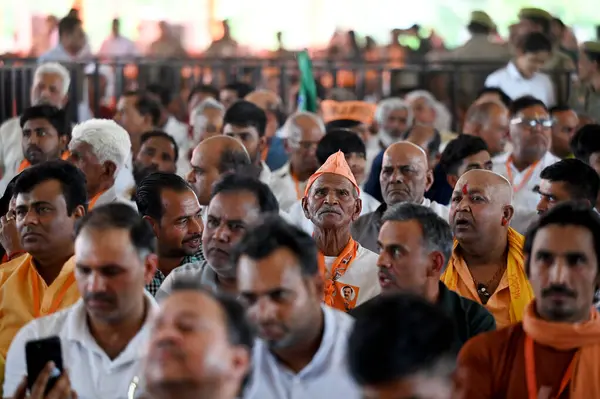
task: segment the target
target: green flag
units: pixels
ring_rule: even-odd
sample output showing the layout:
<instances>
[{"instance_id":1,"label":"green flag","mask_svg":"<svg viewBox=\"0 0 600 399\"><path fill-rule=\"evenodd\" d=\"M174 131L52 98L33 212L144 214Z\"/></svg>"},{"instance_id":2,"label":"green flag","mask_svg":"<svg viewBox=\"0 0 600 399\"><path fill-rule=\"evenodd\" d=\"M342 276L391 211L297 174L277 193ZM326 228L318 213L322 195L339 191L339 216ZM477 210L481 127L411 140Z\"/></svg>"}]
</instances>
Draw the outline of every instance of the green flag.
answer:
<instances>
[{"instance_id":1,"label":"green flag","mask_svg":"<svg viewBox=\"0 0 600 399\"><path fill-rule=\"evenodd\" d=\"M317 91L315 81L312 70L312 64L308 52L305 50L298 53L297 58L298 65L300 72L300 84L298 96L298 111L317 112Z\"/></svg>"}]
</instances>

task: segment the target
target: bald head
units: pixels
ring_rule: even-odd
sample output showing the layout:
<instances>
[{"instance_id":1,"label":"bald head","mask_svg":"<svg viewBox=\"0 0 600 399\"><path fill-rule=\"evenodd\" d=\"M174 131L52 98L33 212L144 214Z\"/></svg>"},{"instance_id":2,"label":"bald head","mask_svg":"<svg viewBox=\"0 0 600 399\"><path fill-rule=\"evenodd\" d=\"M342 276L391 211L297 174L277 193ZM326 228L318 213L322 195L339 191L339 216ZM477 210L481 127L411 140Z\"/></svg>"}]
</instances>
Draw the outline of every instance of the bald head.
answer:
<instances>
[{"instance_id":1,"label":"bald head","mask_svg":"<svg viewBox=\"0 0 600 399\"><path fill-rule=\"evenodd\" d=\"M463 129L463 133L480 137L485 141L492 156L498 155L504 151L504 147L509 136L509 110L500 102L486 101L488 102L476 103L470 107L467 113Z\"/></svg>"},{"instance_id":2,"label":"bald head","mask_svg":"<svg viewBox=\"0 0 600 399\"><path fill-rule=\"evenodd\" d=\"M289 155L291 168L294 174L302 181L306 179L316 171L319 165L316 155L316 150L318 142L325 136L325 127L323 122L317 114L306 112L298 112L290 116L287 120L283 128L284 133L286 149Z\"/></svg>"},{"instance_id":3,"label":"bald head","mask_svg":"<svg viewBox=\"0 0 600 399\"><path fill-rule=\"evenodd\" d=\"M251 167L251 159L243 144L237 139L227 136L219 135L207 139L200 143L194 150L191 161L192 170L187 177L188 182L192 185L202 206L207 206L210 201L212 186L223 174Z\"/></svg>"},{"instance_id":4,"label":"bald head","mask_svg":"<svg viewBox=\"0 0 600 399\"><path fill-rule=\"evenodd\" d=\"M503 176L491 171L481 169L471 170L462 175L458 181L455 190L462 191L465 184L469 187L488 187L494 191L493 202L500 203L504 205L511 205L513 197L513 188L509 181Z\"/></svg>"},{"instance_id":5,"label":"bald head","mask_svg":"<svg viewBox=\"0 0 600 399\"><path fill-rule=\"evenodd\" d=\"M433 182L433 177L432 173L429 169L427 155L423 149L417 145L407 141L395 143L388 147L384 154L382 162L382 170L380 176L380 181L383 197L385 202L389 206L402 202L409 202L421 204L423 200L424 194L431 186Z\"/></svg>"},{"instance_id":6,"label":"bald head","mask_svg":"<svg viewBox=\"0 0 600 399\"><path fill-rule=\"evenodd\" d=\"M269 111L274 111L280 109L282 102L281 98L275 93L269 90L260 89L252 92L248 94L244 99L254 104L266 112Z\"/></svg>"}]
</instances>

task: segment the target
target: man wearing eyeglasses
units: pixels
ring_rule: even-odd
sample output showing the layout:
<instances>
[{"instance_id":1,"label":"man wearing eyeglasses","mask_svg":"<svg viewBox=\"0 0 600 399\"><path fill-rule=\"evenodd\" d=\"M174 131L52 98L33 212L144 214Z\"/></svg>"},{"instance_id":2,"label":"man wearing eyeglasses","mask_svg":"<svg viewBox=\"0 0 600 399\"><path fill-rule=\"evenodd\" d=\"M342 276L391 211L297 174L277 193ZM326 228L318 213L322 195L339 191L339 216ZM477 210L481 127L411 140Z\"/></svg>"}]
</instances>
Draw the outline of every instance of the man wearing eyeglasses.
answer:
<instances>
[{"instance_id":1,"label":"man wearing eyeglasses","mask_svg":"<svg viewBox=\"0 0 600 399\"><path fill-rule=\"evenodd\" d=\"M550 109L550 113L554 122L552 129L552 139L551 152L557 157L562 159L569 158L574 158L570 148L570 142L576 131L579 123L579 119L577 113L568 106L556 106Z\"/></svg>"},{"instance_id":2,"label":"man wearing eyeglasses","mask_svg":"<svg viewBox=\"0 0 600 399\"><path fill-rule=\"evenodd\" d=\"M512 185L514 196L512 204L515 209L515 214L510 225L521 234L525 233L530 223L536 219L536 207L539 200L539 195L536 190L541 180L540 175L543 169L561 160L551 153L552 129L554 122L550 115L548 109L542 101L530 96L526 96L514 100L510 108L510 136L513 146L513 152L497 159L493 171L506 177Z\"/></svg>"}]
</instances>

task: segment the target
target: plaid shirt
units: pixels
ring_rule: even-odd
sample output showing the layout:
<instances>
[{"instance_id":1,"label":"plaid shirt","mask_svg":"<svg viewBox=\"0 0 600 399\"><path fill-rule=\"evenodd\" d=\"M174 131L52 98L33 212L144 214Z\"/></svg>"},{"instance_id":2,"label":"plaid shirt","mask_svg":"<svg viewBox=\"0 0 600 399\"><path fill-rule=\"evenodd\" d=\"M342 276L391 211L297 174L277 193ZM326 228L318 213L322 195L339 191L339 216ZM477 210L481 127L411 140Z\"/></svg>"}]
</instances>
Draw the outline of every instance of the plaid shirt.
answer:
<instances>
[{"instance_id":1,"label":"plaid shirt","mask_svg":"<svg viewBox=\"0 0 600 399\"><path fill-rule=\"evenodd\" d=\"M150 283L146 286L146 290L150 292L152 296L155 296L161 285L164 281L166 277L161 271L157 269L155 275ZM182 261L179 266L182 266L189 263L200 262L204 262L205 260L202 250L199 250L196 254L189 256L184 257Z\"/></svg>"}]
</instances>

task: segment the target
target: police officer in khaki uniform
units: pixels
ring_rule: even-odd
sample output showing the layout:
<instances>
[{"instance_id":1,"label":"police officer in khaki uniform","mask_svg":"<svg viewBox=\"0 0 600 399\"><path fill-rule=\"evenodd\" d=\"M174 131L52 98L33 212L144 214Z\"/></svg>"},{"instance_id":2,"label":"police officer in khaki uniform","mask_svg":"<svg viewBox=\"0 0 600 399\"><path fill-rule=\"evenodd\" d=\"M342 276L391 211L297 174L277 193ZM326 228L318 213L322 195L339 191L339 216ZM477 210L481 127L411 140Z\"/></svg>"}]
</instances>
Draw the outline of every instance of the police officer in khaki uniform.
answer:
<instances>
[{"instance_id":1,"label":"police officer in khaki uniform","mask_svg":"<svg viewBox=\"0 0 600 399\"><path fill-rule=\"evenodd\" d=\"M593 42L585 42L581 47L578 66L579 74L579 83L573 88L569 100L569 104L575 111L589 116L600 122L600 40Z\"/></svg>"}]
</instances>

